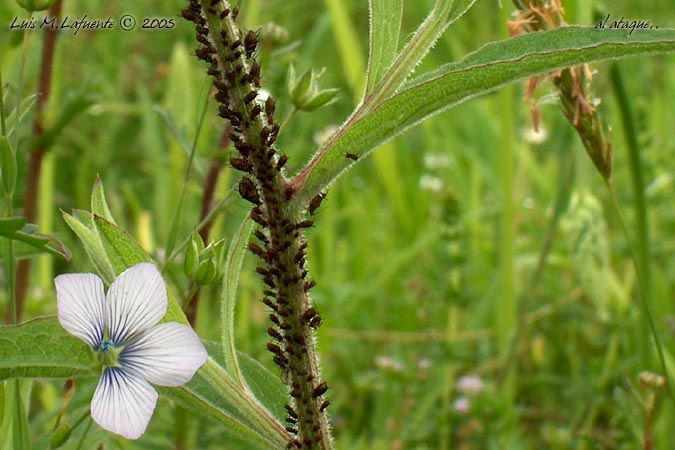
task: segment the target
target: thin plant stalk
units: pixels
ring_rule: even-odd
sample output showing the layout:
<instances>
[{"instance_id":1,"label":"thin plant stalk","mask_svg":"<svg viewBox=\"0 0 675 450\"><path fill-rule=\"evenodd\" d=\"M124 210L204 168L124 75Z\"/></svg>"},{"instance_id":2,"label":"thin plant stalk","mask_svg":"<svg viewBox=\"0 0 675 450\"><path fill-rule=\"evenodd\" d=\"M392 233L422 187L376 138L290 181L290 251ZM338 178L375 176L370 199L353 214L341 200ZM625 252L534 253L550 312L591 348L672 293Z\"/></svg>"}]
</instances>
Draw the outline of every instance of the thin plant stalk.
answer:
<instances>
[{"instance_id":1,"label":"thin plant stalk","mask_svg":"<svg viewBox=\"0 0 675 450\"><path fill-rule=\"evenodd\" d=\"M55 47L59 30L51 27L46 27L42 57L37 99L36 104L36 114L33 126L34 137L38 138L44 133L43 122L44 111L50 97ZM37 215L38 196L43 158L49 144L42 144L31 150L26 180L26 189L24 203L24 214L28 223L35 223ZM19 261L16 278L16 309L17 319L21 318L28 285L31 265L31 258ZM58 21L61 14L62 0L58 0L49 10L49 15ZM17 114L17 118L21 115Z\"/></svg>"}]
</instances>

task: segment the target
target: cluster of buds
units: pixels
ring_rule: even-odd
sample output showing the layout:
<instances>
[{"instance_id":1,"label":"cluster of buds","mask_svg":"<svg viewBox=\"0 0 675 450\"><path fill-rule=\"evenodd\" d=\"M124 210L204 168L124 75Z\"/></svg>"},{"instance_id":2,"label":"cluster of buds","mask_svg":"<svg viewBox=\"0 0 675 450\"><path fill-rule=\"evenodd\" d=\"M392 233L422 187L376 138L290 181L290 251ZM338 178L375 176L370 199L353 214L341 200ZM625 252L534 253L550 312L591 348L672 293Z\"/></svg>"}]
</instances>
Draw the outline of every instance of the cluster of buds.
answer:
<instances>
[{"instance_id":1,"label":"cluster of buds","mask_svg":"<svg viewBox=\"0 0 675 450\"><path fill-rule=\"evenodd\" d=\"M290 98L296 108L303 111L313 111L317 109L330 104L335 101L339 89L335 88L327 89L319 89L318 80L321 74L316 74L313 69L308 69L299 76L296 74L293 64L289 68L287 89L291 97Z\"/></svg>"},{"instance_id":2,"label":"cluster of buds","mask_svg":"<svg viewBox=\"0 0 675 450\"><path fill-rule=\"evenodd\" d=\"M218 281L222 278L222 270L224 266L226 251L226 247L224 238L205 247L202 238L198 233L194 233L193 238L188 248L184 263L184 271L187 277L198 286L202 286L212 284Z\"/></svg>"},{"instance_id":3,"label":"cluster of buds","mask_svg":"<svg viewBox=\"0 0 675 450\"><path fill-rule=\"evenodd\" d=\"M583 66L560 70L549 74L548 78L557 89L564 115L575 129L593 163L606 182L610 181L612 170L612 149L611 140L605 132L605 126L596 107L600 100L594 98L591 89L592 73L587 64ZM515 19L507 24L510 35L515 36L523 33L546 30L566 26L563 18L564 10L559 0L550 0L545 2L541 0L514 0L517 10L515 14ZM535 77L529 81L525 98L531 99L534 91L542 77ZM534 128L538 129L540 116L537 104L533 100L531 108Z\"/></svg>"},{"instance_id":4,"label":"cluster of buds","mask_svg":"<svg viewBox=\"0 0 675 450\"><path fill-rule=\"evenodd\" d=\"M259 92L261 76L260 66L254 58L258 44L258 35L254 30L242 31L235 21L239 9L229 9L227 2L220 0L191 0L182 16L196 25L196 39L201 44L195 55L206 62L216 90L215 98L219 105L219 115L230 122L232 132L229 137L239 154L229 160L232 167L244 173L238 185L240 196L252 204L250 217L258 226L248 247L263 263L256 269L265 284L262 301L270 308L271 325L267 330L272 340L267 345L275 363L281 368L284 381L288 384L291 402L285 406L288 413L286 429L290 434L288 448L307 449L331 449L329 428L325 410L329 403L324 397L329 386L320 378L313 334L321 322L320 316L311 304L308 292L316 283L309 279L305 261L307 244L301 231L314 223L286 207L296 192L285 177L283 168L288 158L277 151L276 140L281 126L274 120L275 102L271 97L262 100ZM310 81L308 89L316 91L316 87Z\"/></svg>"}]
</instances>

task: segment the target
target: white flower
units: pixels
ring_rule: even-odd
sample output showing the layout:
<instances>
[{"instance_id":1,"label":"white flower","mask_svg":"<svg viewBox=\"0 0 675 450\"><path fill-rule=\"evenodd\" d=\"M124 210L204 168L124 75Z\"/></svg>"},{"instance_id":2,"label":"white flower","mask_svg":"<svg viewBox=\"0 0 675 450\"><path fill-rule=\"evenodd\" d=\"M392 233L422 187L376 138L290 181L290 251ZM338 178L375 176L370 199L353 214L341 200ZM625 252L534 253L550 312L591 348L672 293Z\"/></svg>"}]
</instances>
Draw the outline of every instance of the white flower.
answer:
<instances>
[{"instance_id":1,"label":"white flower","mask_svg":"<svg viewBox=\"0 0 675 450\"><path fill-rule=\"evenodd\" d=\"M55 280L59 321L68 332L86 342L96 353L103 365L103 371L91 403L91 416L102 428L130 439L137 439L144 433L156 405L158 394L150 383L162 386L179 386L185 384L206 361L207 353L197 334L190 327L174 322L156 325L167 311L167 297L165 283L154 264L142 263L129 268L113 281L105 295L102 280L96 275L87 273L59 275Z\"/></svg>"},{"instance_id":2,"label":"white flower","mask_svg":"<svg viewBox=\"0 0 675 450\"><path fill-rule=\"evenodd\" d=\"M469 395L474 395L478 394L482 391L484 387L484 383L481 377L474 375L465 375L459 379L457 388L461 393Z\"/></svg>"}]
</instances>

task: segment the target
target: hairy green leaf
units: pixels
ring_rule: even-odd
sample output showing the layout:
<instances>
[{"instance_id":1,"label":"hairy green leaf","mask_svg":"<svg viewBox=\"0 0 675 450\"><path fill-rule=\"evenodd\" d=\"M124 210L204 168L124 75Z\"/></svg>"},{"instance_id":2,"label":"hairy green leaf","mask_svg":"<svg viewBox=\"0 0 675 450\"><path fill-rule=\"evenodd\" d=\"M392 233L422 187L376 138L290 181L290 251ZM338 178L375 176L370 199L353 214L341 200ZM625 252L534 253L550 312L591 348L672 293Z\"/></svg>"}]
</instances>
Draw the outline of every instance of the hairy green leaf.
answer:
<instances>
[{"instance_id":1,"label":"hairy green leaf","mask_svg":"<svg viewBox=\"0 0 675 450\"><path fill-rule=\"evenodd\" d=\"M89 212L80 210L73 210L73 216L62 211L62 216L67 225L69 226L81 241L86 252L93 264L98 274L107 286L117 277L112 264L105 250L102 242L95 225L93 216Z\"/></svg>"},{"instance_id":2,"label":"hairy green leaf","mask_svg":"<svg viewBox=\"0 0 675 450\"><path fill-rule=\"evenodd\" d=\"M288 438L280 422L284 414L282 405L288 400L285 390L279 379L258 363L245 355L239 353L239 362L250 390L243 388L235 383L222 366L223 355L218 345L211 342L204 342L210 356L207 366L197 372L190 382L180 388L159 388L160 392L178 403L183 407L200 416L208 418L224 425L258 448L270 449L283 448ZM212 368L222 375L217 380L211 379Z\"/></svg>"},{"instance_id":3,"label":"hairy green leaf","mask_svg":"<svg viewBox=\"0 0 675 450\"><path fill-rule=\"evenodd\" d=\"M116 276L133 265L143 262L151 262L150 258L140 245L127 233L109 221L99 216L94 215L94 221L102 242L103 247L111 262Z\"/></svg>"},{"instance_id":4,"label":"hairy green leaf","mask_svg":"<svg viewBox=\"0 0 675 450\"><path fill-rule=\"evenodd\" d=\"M111 213L106 199L102 181L100 177L97 175L91 196L91 210L93 214L101 217L113 224L116 225Z\"/></svg>"},{"instance_id":5,"label":"hairy green leaf","mask_svg":"<svg viewBox=\"0 0 675 450\"><path fill-rule=\"evenodd\" d=\"M370 93L382 77L384 73L394 60L398 49L399 36L403 11L403 0L370 0L369 4L370 8L370 47L369 62L366 91L366 95Z\"/></svg>"},{"instance_id":6,"label":"hairy green leaf","mask_svg":"<svg viewBox=\"0 0 675 450\"><path fill-rule=\"evenodd\" d=\"M92 351L84 342L66 332L61 326L54 316L34 319L18 325L0 326L0 379L19 377L83 377L96 376L98 372Z\"/></svg>"},{"instance_id":7,"label":"hairy green leaf","mask_svg":"<svg viewBox=\"0 0 675 450\"><path fill-rule=\"evenodd\" d=\"M355 114L356 118L368 112L382 100L391 96L396 92L426 55L447 28L473 6L476 0L437 0L432 10L391 64L387 68L386 73L382 75L376 87L374 87L364 99L362 106Z\"/></svg>"},{"instance_id":8,"label":"hairy green leaf","mask_svg":"<svg viewBox=\"0 0 675 450\"><path fill-rule=\"evenodd\" d=\"M355 115L336 133L314 159L319 161L298 176L304 186L303 191L296 201L305 204L325 188L353 162L344 156L348 152L359 158L427 118L471 98L487 93L512 82L565 67L596 61L632 56L675 51L675 29L646 30L630 35L626 33L583 27L567 27L549 31L527 34L488 44L456 63L448 64L430 73L422 75L412 80L397 94L372 107L372 113L359 118Z\"/></svg>"}]
</instances>

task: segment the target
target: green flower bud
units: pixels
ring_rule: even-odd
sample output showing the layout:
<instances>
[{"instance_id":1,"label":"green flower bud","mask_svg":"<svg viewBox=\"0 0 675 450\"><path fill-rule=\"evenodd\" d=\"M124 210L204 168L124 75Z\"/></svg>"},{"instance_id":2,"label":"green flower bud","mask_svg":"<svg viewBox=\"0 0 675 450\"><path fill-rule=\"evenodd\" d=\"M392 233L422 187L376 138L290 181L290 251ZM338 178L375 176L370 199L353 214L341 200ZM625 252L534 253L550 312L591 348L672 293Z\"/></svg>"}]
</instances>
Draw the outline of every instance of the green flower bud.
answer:
<instances>
[{"instance_id":1,"label":"green flower bud","mask_svg":"<svg viewBox=\"0 0 675 450\"><path fill-rule=\"evenodd\" d=\"M296 108L306 111L312 111L329 104L336 99L338 89L329 89L319 90L318 81L319 76L312 70L307 70L297 77L293 64L289 68L287 89L288 88L289 95Z\"/></svg>"},{"instance_id":2,"label":"green flower bud","mask_svg":"<svg viewBox=\"0 0 675 450\"><path fill-rule=\"evenodd\" d=\"M42 11L48 9L56 3L56 0L17 0L18 5L30 12L37 11Z\"/></svg>"},{"instance_id":3,"label":"green flower bud","mask_svg":"<svg viewBox=\"0 0 675 450\"><path fill-rule=\"evenodd\" d=\"M198 233L195 233L187 251L184 266L185 273L196 285L208 285L216 282L221 278L225 257L225 239L212 243L205 247L201 238Z\"/></svg>"}]
</instances>

